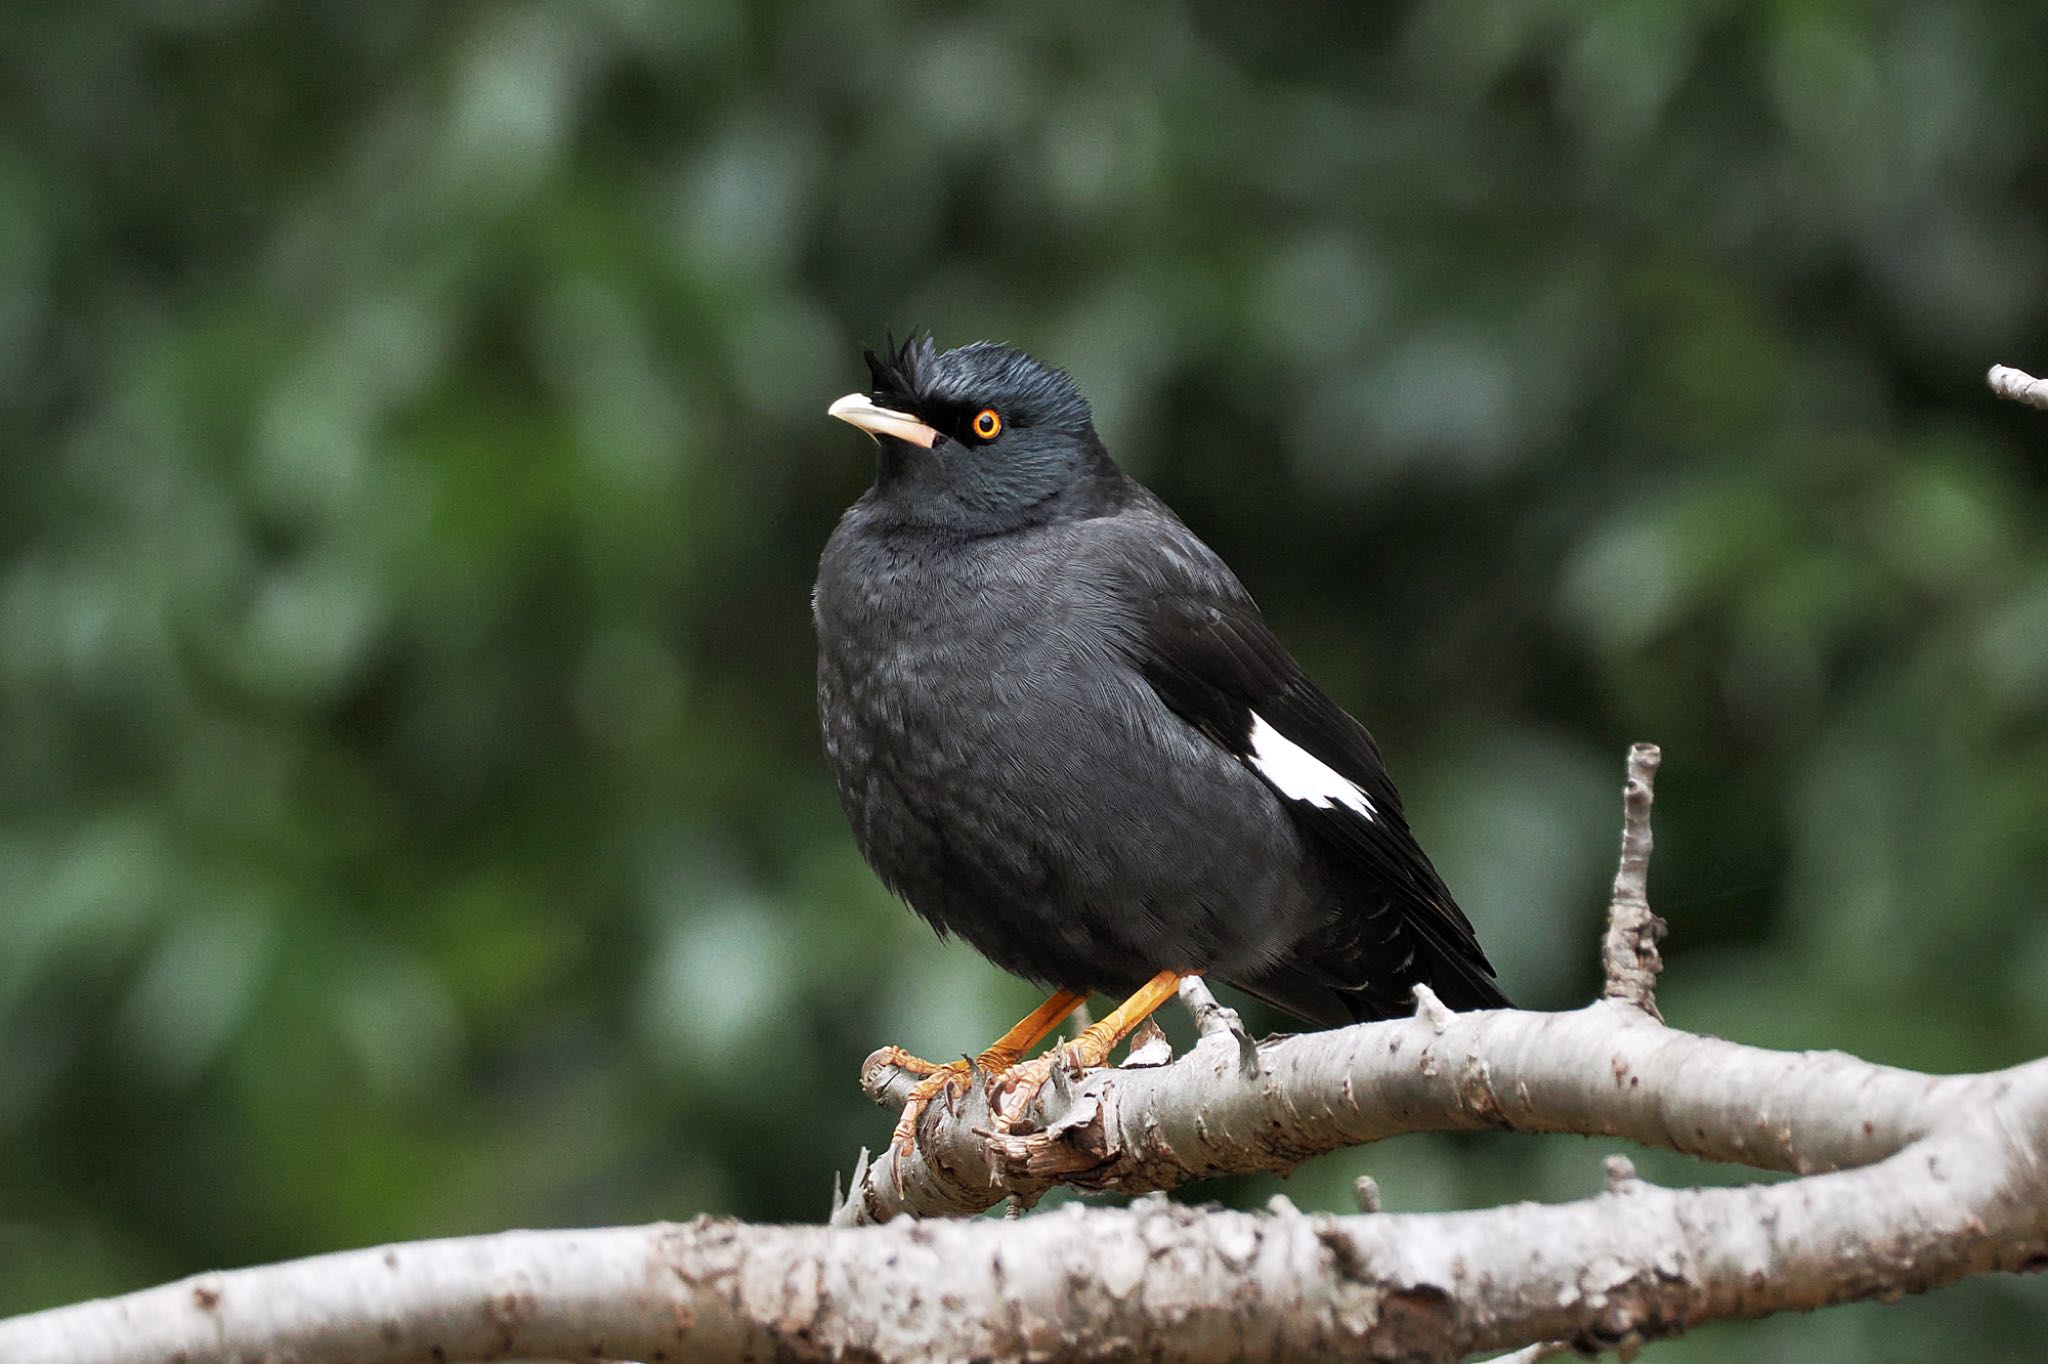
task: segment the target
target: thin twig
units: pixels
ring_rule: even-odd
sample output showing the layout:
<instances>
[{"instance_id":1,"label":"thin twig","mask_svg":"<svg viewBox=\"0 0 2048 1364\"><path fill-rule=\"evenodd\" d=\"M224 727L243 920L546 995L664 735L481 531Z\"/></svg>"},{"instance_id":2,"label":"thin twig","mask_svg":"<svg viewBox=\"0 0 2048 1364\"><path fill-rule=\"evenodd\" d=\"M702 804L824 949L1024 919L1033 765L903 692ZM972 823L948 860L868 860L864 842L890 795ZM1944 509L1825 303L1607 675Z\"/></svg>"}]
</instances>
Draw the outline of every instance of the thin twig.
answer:
<instances>
[{"instance_id":1,"label":"thin twig","mask_svg":"<svg viewBox=\"0 0 2048 1364\"><path fill-rule=\"evenodd\" d=\"M2048 380L2038 379L2019 369L2000 365L1992 367L1987 376L1989 387L1999 397L2023 403L2036 408L2048 410Z\"/></svg>"},{"instance_id":2,"label":"thin twig","mask_svg":"<svg viewBox=\"0 0 2048 1364\"><path fill-rule=\"evenodd\" d=\"M1636 744L1631 748L1624 797L1624 830L1603 949L1604 997L1628 1003L1661 1022L1662 1018L1655 1001L1655 981L1663 966L1657 944L1665 935L1666 925L1650 908L1647 889L1648 866L1653 844L1650 820L1655 776L1662 757L1654 744Z\"/></svg>"}]
</instances>

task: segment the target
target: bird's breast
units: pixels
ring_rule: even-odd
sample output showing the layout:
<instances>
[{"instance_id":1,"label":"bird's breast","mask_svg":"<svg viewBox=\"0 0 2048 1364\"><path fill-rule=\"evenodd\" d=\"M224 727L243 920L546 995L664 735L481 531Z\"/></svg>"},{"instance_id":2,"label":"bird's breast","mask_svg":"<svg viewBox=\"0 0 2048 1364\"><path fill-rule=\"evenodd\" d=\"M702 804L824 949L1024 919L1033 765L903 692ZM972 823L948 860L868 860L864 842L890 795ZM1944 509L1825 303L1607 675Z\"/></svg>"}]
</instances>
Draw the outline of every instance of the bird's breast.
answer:
<instances>
[{"instance_id":1,"label":"bird's breast","mask_svg":"<svg viewBox=\"0 0 2048 1364\"><path fill-rule=\"evenodd\" d=\"M814 606L819 644L819 703L825 746L857 838L877 870L906 894L948 843L958 849L971 835L1016 823L1027 806L1072 778L1062 767L1079 759L1056 742L1062 726L1095 706L1090 698L1118 673L1080 666L1102 650L1103 624L1062 576L1056 548L1009 543L934 544L877 537L843 544L837 535L821 568Z\"/></svg>"},{"instance_id":2,"label":"bird's breast","mask_svg":"<svg viewBox=\"0 0 2048 1364\"><path fill-rule=\"evenodd\" d=\"M1300 845L1271 793L1236 760L1168 710L1117 643L1133 630L1113 595L1046 552L1015 545L998 560L957 554L937 564L908 549L827 554L816 596L820 710L826 748L856 840L876 873L927 919L962 936L1007 968L1045 980L1093 988L1173 967L1205 968L1260 958L1273 947L1277 922L1305 912Z\"/></svg>"},{"instance_id":3,"label":"bird's breast","mask_svg":"<svg viewBox=\"0 0 2048 1364\"><path fill-rule=\"evenodd\" d=\"M918 764L927 781L952 757L1001 737L1020 709L1068 678L1079 632L1055 586L1025 564L989 565L961 556L942 566L906 550L866 555L843 572L821 576L816 605L823 717L831 744L835 726L875 758Z\"/></svg>"}]
</instances>

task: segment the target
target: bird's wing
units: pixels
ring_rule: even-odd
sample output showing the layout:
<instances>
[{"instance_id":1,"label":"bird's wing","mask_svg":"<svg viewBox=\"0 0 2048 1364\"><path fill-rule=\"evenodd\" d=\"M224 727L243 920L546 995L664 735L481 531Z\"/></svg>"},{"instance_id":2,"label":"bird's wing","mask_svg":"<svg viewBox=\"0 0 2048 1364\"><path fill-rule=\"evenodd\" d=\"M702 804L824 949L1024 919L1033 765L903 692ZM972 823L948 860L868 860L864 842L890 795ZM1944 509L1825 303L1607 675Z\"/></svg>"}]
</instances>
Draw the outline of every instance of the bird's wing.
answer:
<instances>
[{"instance_id":1,"label":"bird's wing","mask_svg":"<svg viewBox=\"0 0 2048 1364\"><path fill-rule=\"evenodd\" d=\"M1374 994L1373 1014L1405 1008L1407 985L1425 979L1455 1008L1490 1007L1506 1004L1472 927L1405 823L1400 799L1370 734L1307 677L1227 570L1192 534L1173 521L1162 555L1147 555L1138 589L1135 663L1164 703L1203 735L1234 755L1269 787L1350 884L1349 922L1334 926L1335 936L1319 965L1331 985ZM1159 546L1162 526L1144 538Z\"/></svg>"}]
</instances>

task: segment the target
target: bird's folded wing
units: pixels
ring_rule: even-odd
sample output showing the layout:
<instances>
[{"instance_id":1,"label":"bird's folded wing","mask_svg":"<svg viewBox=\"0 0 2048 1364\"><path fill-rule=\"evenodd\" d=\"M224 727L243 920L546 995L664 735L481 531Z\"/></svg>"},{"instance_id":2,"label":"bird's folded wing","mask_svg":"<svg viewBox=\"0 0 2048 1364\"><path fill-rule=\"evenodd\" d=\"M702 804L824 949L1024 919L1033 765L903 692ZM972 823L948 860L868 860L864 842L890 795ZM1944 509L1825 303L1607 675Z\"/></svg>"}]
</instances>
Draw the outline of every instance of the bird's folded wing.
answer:
<instances>
[{"instance_id":1,"label":"bird's folded wing","mask_svg":"<svg viewBox=\"0 0 2048 1364\"><path fill-rule=\"evenodd\" d=\"M1239 758L1291 807L1299 823L1393 895L1413 929L1443 957L1490 971L1471 926L1406 826L1400 801L1369 733L1311 682L1247 599L1201 593L1154 595L1140 645L1139 668L1165 704L1207 737Z\"/></svg>"}]
</instances>

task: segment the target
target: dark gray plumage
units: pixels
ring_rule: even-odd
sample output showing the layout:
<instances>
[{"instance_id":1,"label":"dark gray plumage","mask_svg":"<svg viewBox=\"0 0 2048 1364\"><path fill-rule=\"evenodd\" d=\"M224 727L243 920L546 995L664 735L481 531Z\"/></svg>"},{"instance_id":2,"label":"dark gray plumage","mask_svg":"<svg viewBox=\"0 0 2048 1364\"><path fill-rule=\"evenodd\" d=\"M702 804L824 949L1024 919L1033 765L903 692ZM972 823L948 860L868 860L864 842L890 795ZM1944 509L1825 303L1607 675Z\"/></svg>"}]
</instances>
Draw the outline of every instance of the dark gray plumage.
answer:
<instances>
[{"instance_id":1,"label":"dark gray plumage","mask_svg":"<svg viewBox=\"0 0 2048 1364\"><path fill-rule=\"evenodd\" d=\"M1153 495L1116 468L1095 432L1088 406L1064 375L1011 349L983 342L938 354L927 340L868 357L873 389L833 408L877 435L877 482L845 515L824 551L814 597L824 744L861 852L884 881L942 933L957 933L999 966L1052 987L1123 995L1161 970L1202 971L1321 1025L1405 1012L1420 980L1456 1009L1506 1005L1470 925L1410 833L1371 736L1302 675L1230 570Z\"/></svg>"}]
</instances>

